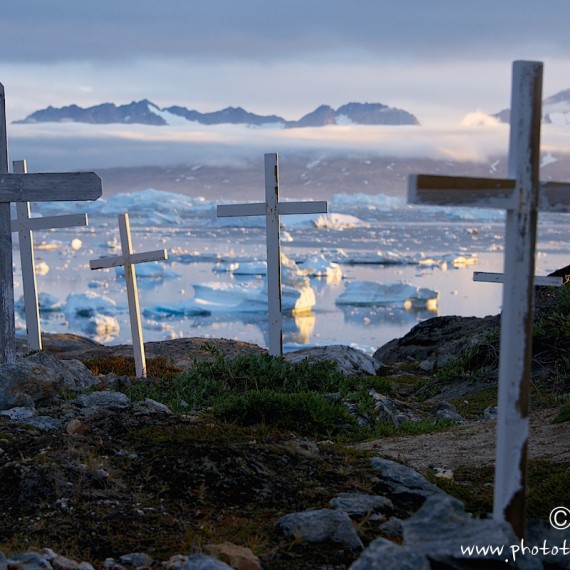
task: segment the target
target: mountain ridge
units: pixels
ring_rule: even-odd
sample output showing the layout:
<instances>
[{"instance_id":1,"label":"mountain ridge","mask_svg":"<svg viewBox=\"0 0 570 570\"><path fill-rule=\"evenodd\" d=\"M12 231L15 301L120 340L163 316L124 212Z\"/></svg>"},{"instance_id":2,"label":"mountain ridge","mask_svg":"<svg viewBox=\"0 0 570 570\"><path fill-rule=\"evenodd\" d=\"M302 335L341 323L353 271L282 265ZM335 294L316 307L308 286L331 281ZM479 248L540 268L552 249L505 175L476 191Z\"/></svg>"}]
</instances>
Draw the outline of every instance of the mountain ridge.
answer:
<instances>
[{"instance_id":1,"label":"mountain ridge","mask_svg":"<svg viewBox=\"0 0 570 570\"><path fill-rule=\"evenodd\" d=\"M343 105L336 110L328 105L322 105L297 120L289 120L277 115L259 115L248 111L241 107L227 107L218 111L204 113L178 105L162 108L146 98L119 106L108 102L85 108L74 104L58 108L51 106L34 112L23 119L14 121L14 124L32 124L48 122L75 122L95 124L143 124L160 126L185 123L182 121L195 122L205 125L230 124L243 124L251 126L272 126L284 128L318 127L329 125L358 124L367 125L420 125L418 119L411 113L405 110L391 107L380 103L361 103L353 102Z\"/></svg>"}]
</instances>

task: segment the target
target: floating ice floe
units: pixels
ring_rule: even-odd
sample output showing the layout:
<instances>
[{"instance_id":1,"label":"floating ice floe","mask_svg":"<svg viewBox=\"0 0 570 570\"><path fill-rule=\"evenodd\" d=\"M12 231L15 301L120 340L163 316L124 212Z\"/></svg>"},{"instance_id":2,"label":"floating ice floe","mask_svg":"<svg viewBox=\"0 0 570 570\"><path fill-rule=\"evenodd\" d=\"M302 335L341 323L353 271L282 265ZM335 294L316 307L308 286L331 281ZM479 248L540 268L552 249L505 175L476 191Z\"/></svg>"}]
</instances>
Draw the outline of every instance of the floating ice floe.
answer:
<instances>
[{"instance_id":1,"label":"floating ice floe","mask_svg":"<svg viewBox=\"0 0 570 570\"><path fill-rule=\"evenodd\" d=\"M62 303L59 299L49 293L43 292L38 293L38 305L40 312L53 312L62 310ZM22 295L15 305L16 309L23 312L25 305L24 298Z\"/></svg>"},{"instance_id":2,"label":"floating ice floe","mask_svg":"<svg viewBox=\"0 0 570 570\"><path fill-rule=\"evenodd\" d=\"M403 306L407 308L435 308L439 295L437 291L426 288L420 288L404 282L382 283L370 281L356 280L346 284L345 290L336 300L336 305L373 306Z\"/></svg>"},{"instance_id":3,"label":"floating ice floe","mask_svg":"<svg viewBox=\"0 0 570 570\"><path fill-rule=\"evenodd\" d=\"M268 298L266 286L257 286L241 284L212 282L194 285L196 306L200 307L212 313L225 312L268 312ZM282 285L282 313L297 314L311 311L316 302L313 289L309 286L298 288Z\"/></svg>"},{"instance_id":4,"label":"floating ice floe","mask_svg":"<svg viewBox=\"0 0 570 570\"><path fill-rule=\"evenodd\" d=\"M233 275L248 275L261 276L267 274L267 261L250 261L248 262L239 262L236 264L237 266L233 271Z\"/></svg>"},{"instance_id":5,"label":"floating ice floe","mask_svg":"<svg viewBox=\"0 0 570 570\"><path fill-rule=\"evenodd\" d=\"M120 327L118 321L112 316L98 314L89 318L82 327L85 333L89 334L90 336L107 339L109 337L116 335L120 332Z\"/></svg>"},{"instance_id":6,"label":"floating ice floe","mask_svg":"<svg viewBox=\"0 0 570 570\"><path fill-rule=\"evenodd\" d=\"M82 240L76 238L72 240L70 246L72 250L78 251L82 246Z\"/></svg>"},{"instance_id":7,"label":"floating ice floe","mask_svg":"<svg viewBox=\"0 0 570 570\"><path fill-rule=\"evenodd\" d=\"M42 261L35 264L35 271L36 275L47 275L50 269L47 263Z\"/></svg>"},{"instance_id":8,"label":"floating ice floe","mask_svg":"<svg viewBox=\"0 0 570 570\"><path fill-rule=\"evenodd\" d=\"M308 276L317 277L323 277L330 282L339 282L342 278L342 270L339 264L328 260L324 254L319 254L317 255L313 255L298 263L300 269L304 270Z\"/></svg>"},{"instance_id":9,"label":"floating ice floe","mask_svg":"<svg viewBox=\"0 0 570 570\"><path fill-rule=\"evenodd\" d=\"M100 295L92 291L87 291L86 293L76 294L70 294L67 298L64 308L64 312L68 318L80 317L89 318L94 317L100 314L111 316L117 313L117 307L115 301L103 295Z\"/></svg>"},{"instance_id":10,"label":"floating ice floe","mask_svg":"<svg viewBox=\"0 0 570 570\"><path fill-rule=\"evenodd\" d=\"M406 265L415 265L424 258L424 254L420 252L411 255L405 254L395 251L372 251L347 252L341 248L337 248L325 253L325 257L337 263L347 265Z\"/></svg>"},{"instance_id":11,"label":"floating ice floe","mask_svg":"<svg viewBox=\"0 0 570 570\"><path fill-rule=\"evenodd\" d=\"M164 267L164 265L158 262L149 262L137 265L136 270L136 277L142 279L171 279L180 277L180 274L176 272ZM116 276L119 278L125 278L125 268L122 266L116 268Z\"/></svg>"},{"instance_id":12,"label":"floating ice floe","mask_svg":"<svg viewBox=\"0 0 570 570\"><path fill-rule=\"evenodd\" d=\"M143 316L148 319L157 320L168 318L193 317L204 316L208 316L212 313L206 308L198 305L194 299L187 299L176 303L161 303L148 307L143 310Z\"/></svg>"},{"instance_id":13,"label":"floating ice floe","mask_svg":"<svg viewBox=\"0 0 570 570\"><path fill-rule=\"evenodd\" d=\"M477 263L478 259L476 254L468 255L445 254L447 255L436 256L419 260L417 265L425 267L438 267L445 270L449 267L458 268L466 267Z\"/></svg>"}]
</instances>

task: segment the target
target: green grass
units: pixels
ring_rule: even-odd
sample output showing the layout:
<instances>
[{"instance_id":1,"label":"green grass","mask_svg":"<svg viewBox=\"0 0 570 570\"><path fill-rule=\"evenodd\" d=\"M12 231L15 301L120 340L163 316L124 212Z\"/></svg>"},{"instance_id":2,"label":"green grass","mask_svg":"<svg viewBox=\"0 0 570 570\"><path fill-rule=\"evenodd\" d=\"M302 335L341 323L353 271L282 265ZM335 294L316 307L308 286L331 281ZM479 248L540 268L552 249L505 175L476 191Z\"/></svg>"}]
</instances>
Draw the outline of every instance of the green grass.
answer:
<instances>
[{"instance_id":1,"label":"green grass","mask_svg":"<svg viewBox=\"0 0 570 570\"><path fill-rule=\"evenodd\" d=\"M176 413L207 413L219 420L241 426L263 425L311 437L353 441L384 435L419 433L448 428L447 424L430 421L396 427L380 423L374 419L374 400L370 394L370 389L385 395L394 392L390 379L374 376L346 376L338 371L334 362L324 362L291 364L284 359L263 354L253 355L241 355L232 360L225 359L222 354L214 352L213 361L196 363L192 368L169 379L141 380L126 388L126 393L135 401L151 398L166 404ZM366 427L359 426L355 417L348 412L347 404L351 404L357 415L368 418Z\"/></svg>"}]
</instances>

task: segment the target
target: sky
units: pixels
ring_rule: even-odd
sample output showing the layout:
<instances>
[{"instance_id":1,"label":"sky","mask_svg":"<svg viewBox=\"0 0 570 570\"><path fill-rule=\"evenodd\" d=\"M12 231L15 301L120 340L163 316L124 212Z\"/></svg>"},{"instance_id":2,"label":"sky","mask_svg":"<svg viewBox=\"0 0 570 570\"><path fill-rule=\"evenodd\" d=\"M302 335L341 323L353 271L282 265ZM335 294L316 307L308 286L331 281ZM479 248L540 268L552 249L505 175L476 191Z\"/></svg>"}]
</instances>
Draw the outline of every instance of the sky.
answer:
<instances>
[{"instance_id":1,"label":"sky","mask_svg":"<svg viewBox=\"0 0 570 570\"><path fill-rule=\"evenodd\" d=\"M516 59L544 61L544 96L570 88L570 0L476 0L468 3L449 0L210 0L2 0L0 66L0 80L6 88L8 122L21 119L37 109L74 103L84 107L106 102L121 104L147 98L161 107L177 104L204 112L238 105L258 114L277 114L288 119L297 119L324 103L336 107L351 101L384 103L414 113L426 129L458 129L468 113L494 113L509 106L511 64ZM75 133L8 127L19 152L28 143L36 149L67 140ZM136 128L132 131L88 133L90 142L99 138L123 143L157 136ZM165 143L184 144L208 136L221 137L225 146L237 141L223 132L184 135L176 130ZM338 133L334 136L351 140L350 133ZM304 133L303 144L312 137ZM506 138L501 130L498 142Z\"/></svg>"}]
</instances>

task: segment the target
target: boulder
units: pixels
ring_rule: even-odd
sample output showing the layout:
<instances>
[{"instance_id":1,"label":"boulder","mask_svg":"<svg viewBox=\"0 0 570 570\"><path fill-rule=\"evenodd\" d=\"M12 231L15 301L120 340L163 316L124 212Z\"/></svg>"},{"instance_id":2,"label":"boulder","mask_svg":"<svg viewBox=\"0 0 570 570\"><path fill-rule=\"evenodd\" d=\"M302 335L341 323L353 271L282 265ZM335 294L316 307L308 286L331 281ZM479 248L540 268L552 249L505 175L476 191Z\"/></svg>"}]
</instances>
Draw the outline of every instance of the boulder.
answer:
<instances>
[{"instance_id":1,"label":"boulder","mask_svg":"<svg viewBox=\"0 0 570 570\"><path fill-rule=\"evenodd\" d=\"M346 375L375 375L381 365L373 358L361 351L349 346L335 345L330 346L316 347L307 348L286 354L285 359L291 363L298 363L307 359L311 362L331 361L337 364L337 369Z\"/></svg>"},{"instance_id":2,"label":"boulder","mask_svg":"<svg viewBox=\"0 0 570 570\"><path fill-rule=\"evenodd\" d=\"M480 343L491 331L499 329L500 316L488 316L484 318L470 317L444 316L426 320L413 327L411 331L402 338L391 341L380 348L373 354L374 358L385 365L391 365L401 362L414 362L423 363L423 368L427 371L442 367L448 362L458 359L465 354L474 346Z\"/></svg>"},{"instance_id":3,"label":"boulder","mask_svg":"<svg viewBox=\"0 0 570 570\"><path fill-rule=\"evenodd\" d=\"M62 394L66 392L81 392L94 384L98 381L80 361L60 361L48 352L38 352L18 360L14 363L0 365L0 411L16 407L34 407L36 403L42 405L52 403Z\"/></svg>"},{"instance_id":4,"label":"boulder","mask_svg":"<svg viewBox=\"0 0 570 570\"><path fill-rule=\"evenodd\" d=\"M394 506L391 500L385 497L378 495L372 495L357 493L341 493L329 501L329 504L332 508L346 512L350 516L363 516L372 513L393 511Z\"/></svg>"},{"instance_id":5,"label":"boulder","mask_svg":"<svg viewBox=\"0 0 570 570\"><path fill-rule=\"evenodd\" d=\"M428 559L425 555L416 552L411 548L398 545L384 538L377 538L369 544L369 545L355 562L350 566L350 570L430 570L431 566Z\"/></svg>"},{"instance_id":6,"label":"boulder","mask_svg":"<svg viewBox=\"0 0 570 570\"><path fill-rule=\"evenodd\" d=\"M351 549L362 549L363 545L347 513L339 510L324 509L287 514L278 521L277 526L287 537L305 542L318 543L329 541L345 546Z\"/></svg>"},{"instance_id":7,"label":"boulder","mask_svg":"<svg viewBox=\"0 0 570 570\"><path fill-rule=\"evenodd\" d=\"M232 570L232 567L225 563L210 556L200 554L188 556L181 569L182 570Z\"/></svg>"}]
</instances>

